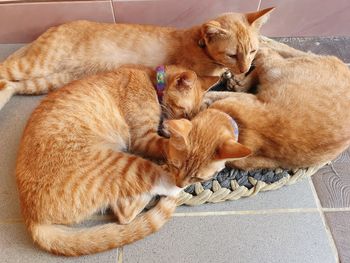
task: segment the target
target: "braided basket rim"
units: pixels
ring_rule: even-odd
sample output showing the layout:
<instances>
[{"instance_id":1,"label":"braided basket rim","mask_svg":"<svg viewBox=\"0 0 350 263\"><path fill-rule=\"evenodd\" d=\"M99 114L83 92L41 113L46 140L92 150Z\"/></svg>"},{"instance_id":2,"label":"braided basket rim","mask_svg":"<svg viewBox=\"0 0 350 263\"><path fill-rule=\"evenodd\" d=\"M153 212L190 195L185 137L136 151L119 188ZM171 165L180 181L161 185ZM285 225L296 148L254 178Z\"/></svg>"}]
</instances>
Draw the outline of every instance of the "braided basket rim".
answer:
<instances>
[{"instance_id":1,"label":"braided basket rim","mask_svg":"<svg viewBox=\"0 0 350 263\"><path fill-rule=\"evenodd\" d=\"M300 181L305 178L313 175L321 168L327 164L321 164L313 167L297 169L293 171L293 174L284 177L277 181L273 183L269 184L265 182L254 179L256 178L250 177L248 178L253 187L250 189L244 186L240 186L235 179L231 181L231 189L227 188L221 186L217 180L214 180L212 189L204 189L201 183L194 184L195 190L195 195L182 191L179 195L177 199L177 206L183 205L192 206L200 205L206 203L216 203L225 201L230 200L237 200L243 197L251 197L257 195L259 192L266 191L276 190L286 185L290 185Z\"/></svg>"}]
</instances>

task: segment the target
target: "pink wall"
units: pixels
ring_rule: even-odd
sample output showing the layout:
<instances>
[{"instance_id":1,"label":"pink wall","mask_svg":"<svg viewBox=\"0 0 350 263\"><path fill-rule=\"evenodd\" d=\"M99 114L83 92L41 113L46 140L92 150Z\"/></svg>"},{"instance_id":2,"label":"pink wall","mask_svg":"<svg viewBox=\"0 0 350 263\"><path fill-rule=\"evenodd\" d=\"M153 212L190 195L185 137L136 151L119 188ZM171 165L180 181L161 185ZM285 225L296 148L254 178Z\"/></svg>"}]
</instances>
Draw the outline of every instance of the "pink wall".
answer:
<instances>
[{"instance_id":1,"label":"pink wall","mask_svg":"<svg viewBox=\"0 0 350 263\"><path fill-rule=\"evenodd\" d=\"M168 26L187 27L200 23L221 13L233 11L238 12L248 12L272 6L277 6L270 20L263 28L263 33L269 36L329 36L350 35L350 0L329 0L325 1L317 0L144 0L140 1L130 0L66 1L36 2L30 1L7 1L0 0L0 43L13 43L30 42L49 27L73 20L84 19L107 22L147 23Z\"/></svg>"}]
</instances>

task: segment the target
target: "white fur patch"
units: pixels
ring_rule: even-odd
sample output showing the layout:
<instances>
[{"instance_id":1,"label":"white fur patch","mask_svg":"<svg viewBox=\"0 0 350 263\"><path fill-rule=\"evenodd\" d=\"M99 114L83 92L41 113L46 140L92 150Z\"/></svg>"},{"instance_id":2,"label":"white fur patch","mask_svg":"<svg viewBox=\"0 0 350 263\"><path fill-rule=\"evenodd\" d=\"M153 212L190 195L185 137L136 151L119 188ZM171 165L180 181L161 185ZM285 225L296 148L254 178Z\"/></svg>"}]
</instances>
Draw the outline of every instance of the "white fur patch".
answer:
<instances>
[{"instance_id":1,"label":"white fur patch","mask_svg":"<svg viewBox=\"0 0 350 263\"><path fill-rule=\"evenodd\" d=\"M14 88L10 86L6 86L4 89L0 90L0 110L2 109L4 105L8 102L15 92L15 90Z\"/></svg>"},{"instance_id":2,"label":"white fur patch","mask_svg":"<svg viewBox=\"0 0 350 263\"><path fill-rule=\"evenodd\" d=\"M163 41L152 37L143 36L143 40L138 42L140 45L135 46L132 48L117 47L115 43L110 42L106 42L102 45L98 47L102 50L99 53L98 61L105 61L108 65L112 65L119 64L117 65L128 64L142 64L148 66L153 66L163 64L168 55L166 48L166 43L163 43Z\"/></svg>"},{"instance_id":3,"label":"white fur patch","mask_svg":"<svg viewBox=\"0 0 350 263\"><path fill-rule=\"evenodd\" d=\"M183 188L178 187L175 185L171 183L164 178L160 178L156 185L150 191L152 195L160 195L176 197L181 191Z\"/></svg>"}]
</instances>

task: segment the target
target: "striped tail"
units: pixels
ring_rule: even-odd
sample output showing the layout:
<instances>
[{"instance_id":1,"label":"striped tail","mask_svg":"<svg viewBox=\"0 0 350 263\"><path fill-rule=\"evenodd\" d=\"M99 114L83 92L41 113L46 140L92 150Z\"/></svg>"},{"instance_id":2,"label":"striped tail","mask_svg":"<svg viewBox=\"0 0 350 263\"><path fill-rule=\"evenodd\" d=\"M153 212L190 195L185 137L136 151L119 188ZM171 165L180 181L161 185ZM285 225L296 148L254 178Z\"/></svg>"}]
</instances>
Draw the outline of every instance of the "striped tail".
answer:
<instances>
[{"instance_id":1,"label":"striped tail","mask_svg":"<svg viewBox=\"0 0 350 263\"><path fill-rule=\"evenodd\" d=\"M176 199L171 197L162 197L156 206L150 210L136 217L130 224L124 225L119 225L115 223L111 223L90 228L76 229L67 226L38 224L32 225L30 228L34 241L42 248L55 254L70 256L77 256L101 252L110 249L123 246L141 239L159 230L171 217L176 207Z\"/></svg>"}]
</instances>

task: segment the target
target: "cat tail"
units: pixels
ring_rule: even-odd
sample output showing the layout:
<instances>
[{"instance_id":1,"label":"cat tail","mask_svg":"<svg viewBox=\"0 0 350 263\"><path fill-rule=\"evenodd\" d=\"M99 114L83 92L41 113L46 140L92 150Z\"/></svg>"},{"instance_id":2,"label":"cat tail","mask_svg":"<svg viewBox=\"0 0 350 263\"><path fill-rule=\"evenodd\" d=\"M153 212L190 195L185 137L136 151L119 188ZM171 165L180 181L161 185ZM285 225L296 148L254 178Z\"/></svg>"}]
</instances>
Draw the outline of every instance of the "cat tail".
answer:
<instances>
[{"instance_id":1,"label":"cat tail","mask_svg":"<svg viewBox=\"0 0 350 263\"><path fill-rule=\"evenodd\" d=\"M17 81L11 81L4 79L0 79L0 110L10 99L14 94L29 95L36 95L45 94L51 91L61 87L65 85L70 82L73 78L72 74L61 72L63 73L55 73L45 77L35 78L27 80Z\"/></svg>"},{"instance_id":2,"label":"cat tail","mask_svg":"<svg viewBox=\"0 0 350 263\"><path fill-rule=\"evenodd\" d=\"M55 254L70 256L76 256L90 254L104 251L109 249L123 246L141 239L159 230L170 218L176 207L176 199L172 197L162 197L155 207L137 217L127 225L121 225L114 223L106 224L89 228L78 229L60 225L35 224L31 228L32 235L35 242L42 248Z\"/></svg>"}]
</instances>

